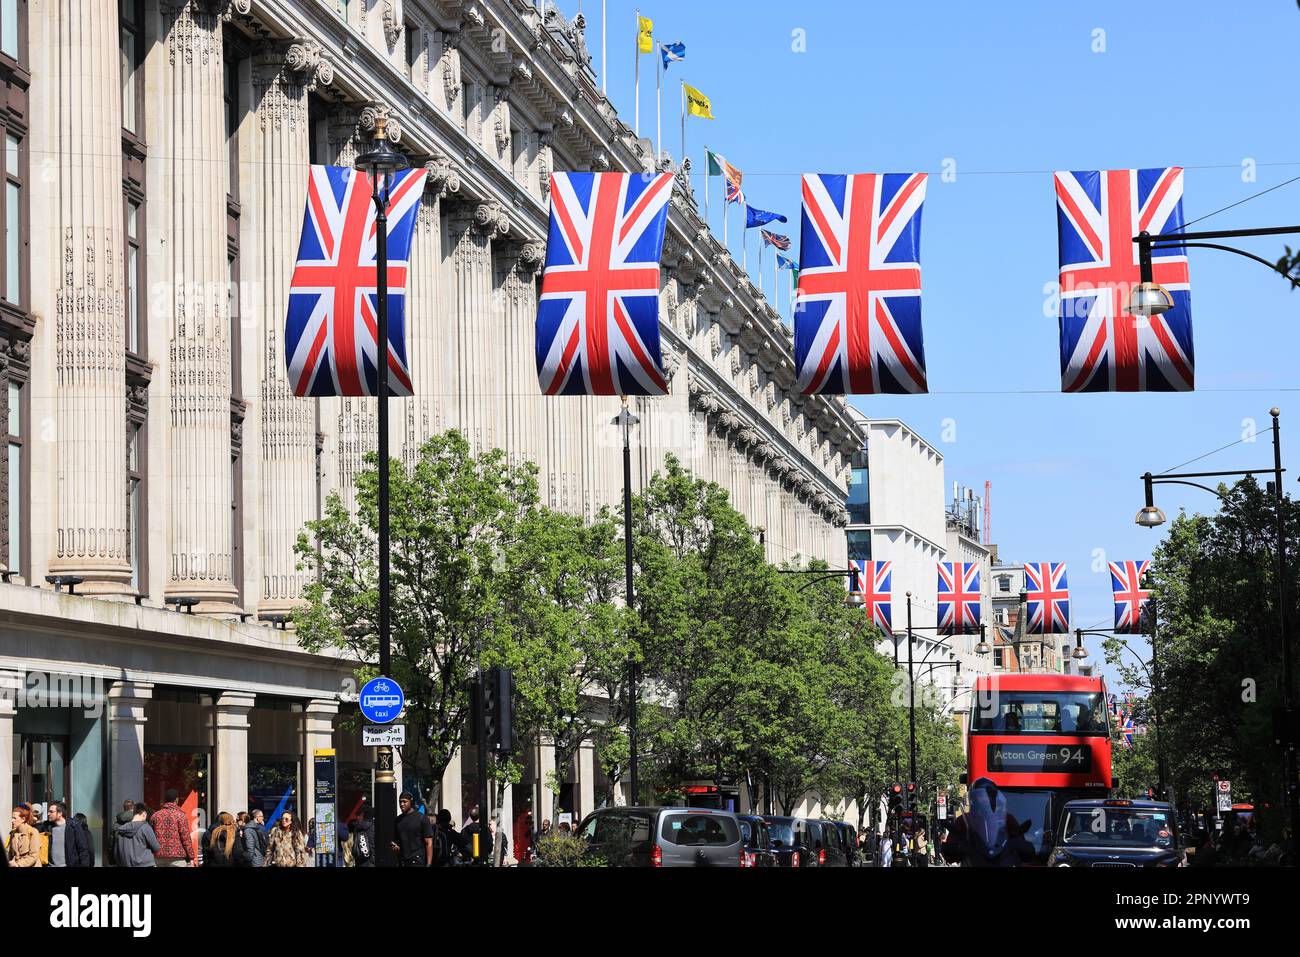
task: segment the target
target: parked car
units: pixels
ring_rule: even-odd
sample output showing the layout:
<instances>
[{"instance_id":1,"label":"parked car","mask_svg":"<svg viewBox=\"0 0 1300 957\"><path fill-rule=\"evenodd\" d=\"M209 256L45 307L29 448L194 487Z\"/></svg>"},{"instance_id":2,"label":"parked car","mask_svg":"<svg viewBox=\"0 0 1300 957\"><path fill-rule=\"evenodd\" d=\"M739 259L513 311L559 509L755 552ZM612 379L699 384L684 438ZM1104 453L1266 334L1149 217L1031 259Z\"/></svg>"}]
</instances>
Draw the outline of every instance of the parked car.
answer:
<instances>
[{"instance_id":1,"label":"parked car","mask_svg":"<svg viewBox=\"0 0 1300 957\"><path fill-rule=\"evenodd\" d=\"M1054 845L1047 859L1048 866L1067 867L1117 867L1121 868L1186 866L1184 843L1176 823L1176 811L1171 803L1144 800L1092 799L1069 801L1064 805Z\"/></svg>"},{"instance_id":2,"label":"parked car","mask_svg":"<svg viewBox=\"0 0 1300 957\"><path fill-rule=\"evenodd\" d=\"M842 836L835 822L811 819L807 821L811 852L816 859L816 866L827 867L848 867L848 860Z\"/></svg>"},{"instance_id":3,"label":"parked car","mask_svg":"<svg viewBox=\"0 0 1300 957\"><path fill-rule=\"evenodd\" d=\"M738 815L745 851L744 867L777 867L777 859L772 847L769 826L762 817L753 815Z\"/></svg>"},{"instance_id":4,"label":"parked car","mask_svg":"<svg viewBox=\"0 0 1300 957\"><path fill-rule=\"evenodd\" d=\"M577 833L587 841L589 855L601 857L612 866L655 867L741 867L745 851L739 818L731 812L709 809L678 807L618 807L599 809L590 813L580 824Z\"/></svg>"},{"instance_id":5,"label":"parked car","mask_svg":"<svg viewBox=\"0 0 1300 957\"><path fill-rule=\"evenodd\" d=\"M853 867L864 866L864 855L860 847L856 828L848 822L832 822L841 839L841 845L844 849L848 866Z\"/></svg>"},{"instance_id":6,"label":"parked car","mask_svg":"<svg viewBox=\"0 0 1300 957\"><path fill-rule=\"evenodd\" d=\"M770 841L777 867L790 867L816 866L816 855L812 853L808 835L807 823L804 819L786 816L769 816L762 818L768 826Z\"/></svg>"}]
</instances>

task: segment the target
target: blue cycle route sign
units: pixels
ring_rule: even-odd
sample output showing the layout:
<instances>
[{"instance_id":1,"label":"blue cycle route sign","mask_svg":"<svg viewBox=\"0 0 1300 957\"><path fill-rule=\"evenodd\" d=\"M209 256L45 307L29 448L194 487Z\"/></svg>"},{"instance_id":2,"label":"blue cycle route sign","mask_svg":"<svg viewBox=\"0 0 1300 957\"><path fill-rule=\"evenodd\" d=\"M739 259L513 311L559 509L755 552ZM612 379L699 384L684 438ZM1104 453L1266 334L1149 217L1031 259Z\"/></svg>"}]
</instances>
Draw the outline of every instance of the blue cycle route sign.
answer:
<instances>
[{"instance_id":1,"label":"blue cycle route sign","mask_svg":"<svg viewBox=\"0 0 1300 957\"><path fill-rule=\"evenodd\" d=\"M392 678L380 677L369 680L362 688L359 697L360 710L368 721L379 724L386 724L395 720L404 708L404 694L399 685Z\"/></svg>"}]
</instances>

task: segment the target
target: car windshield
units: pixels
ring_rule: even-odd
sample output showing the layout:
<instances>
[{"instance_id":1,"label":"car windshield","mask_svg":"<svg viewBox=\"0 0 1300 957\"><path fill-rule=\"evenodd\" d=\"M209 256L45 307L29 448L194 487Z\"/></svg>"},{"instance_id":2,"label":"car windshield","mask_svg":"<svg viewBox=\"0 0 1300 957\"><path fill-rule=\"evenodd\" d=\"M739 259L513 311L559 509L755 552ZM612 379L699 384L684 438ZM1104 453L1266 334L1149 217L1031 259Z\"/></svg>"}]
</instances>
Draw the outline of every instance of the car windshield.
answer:
<instances>
[{"instance_id":1,"label":"car windshield","mask_svg":"<svg viewBox=\"0 0 1300 957\"><path fill-rule=\"evenodd\" d=\"M1065 844L1076 845L1151 847L1170 847L1174 844L1175 832L1170 813L1164 810L1108 806L1067 809L1062 833Z\"/></svg>"},{"instance_id":2,"label":"car windshield","mask_svg":"<svg viewBox=\"0 0 1300 957\"><path fill-rule=\"evenodd\" d=\"M773 822L769 821L768 827L770 840L773 846L787 848L795 846L795 832L792 823Z\"/></svg>"},{"instance_id":3,"label":"car windshield","mask_svg":"<svg viewBox=\"0 0 1300 957\"><path fill-rule=\"evenodd\" d=\"M1020 734L1108 734L1104 696L1099 692L1072 692L994 691L977 698L972 727L973 733Z\"/></svg>"},{"instance_id":4,"label":"car windshield","mask_svg":"<svg viewBox=\"0 0 1300 957\"><path fill-rule=\"evenodd\" d=\"M683 846L701 846L734 844L740 842L740 833L734 818L710 814L701 815L685 814L666 815L663 821L660 836L664 841Z\"/></svg>"}]
</instances>

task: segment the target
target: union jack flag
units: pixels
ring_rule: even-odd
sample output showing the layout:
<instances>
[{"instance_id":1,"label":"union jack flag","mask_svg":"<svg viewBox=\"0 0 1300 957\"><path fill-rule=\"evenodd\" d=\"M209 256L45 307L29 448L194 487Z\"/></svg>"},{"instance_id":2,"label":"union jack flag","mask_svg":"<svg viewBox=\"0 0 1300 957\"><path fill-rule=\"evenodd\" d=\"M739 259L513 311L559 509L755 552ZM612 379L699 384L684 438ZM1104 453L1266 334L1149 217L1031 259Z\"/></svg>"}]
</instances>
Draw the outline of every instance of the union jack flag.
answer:
<instances>
[{"instance_id":1,"label":"union jack flag","mask_svg":"<svg viewBox=\"0 0 1300 957\"><path fill-rule=\"evenodd\" d=\"M975 563L942 562L937 564L938 572L938 628L940 633L947 635L977 633L979 629L981 618L981 591L979 565Z\"/></svg>"},{"instance_id":2,"label":"union jack flag","mask_svg":"<svg viewBox=\"0 0 1300 957\"><path fill-rule=\"evenodd\" d=\"M870 621L887 634L892 634L892 561L855 560L850 563L857 571L858 587L864 602L864 609Z\"/></svg>"},{"instance_id":3,"label":"union jack flag","mask_svg":"<svg viewBox=\"0 0 1300 957\"><path fill-rule=\"evenodd\" d=\"M1143 230L1156 234L1183 230L1183 168L1165 168L1056 173L1060 275L1060 338L1062 391L1191 391L1194 386L1194 358L1187 255L1184 245L1152 250L1153 279L1170 291L1175 306L1161 315L1141 317L1128 312L1131 292L1140 282L1138 246L1131 240Z\"/></svg>"},{"instance_id":4,"label":"union jack flag","mask_svg":"<svg viewBox=\"0 0 1300 957\"><path fill-rule=\"evenodd\" d=\"M783 251L789 250L791 246L791 241L788 237L766 229L760 229L760 235L765 243Z\"/></svg>"},{"instance_id":5,"label":"union jack flag","mask_svg":"<svg viewBox=\"0 0 1300 957\"><path fill-rule=\"evenodd\" d=\"M672 174L562 173L551 174L551 213L546 262L536 323L536 360L542 391L548 395L663 395L669 390L662 369L659 330L660 262L672 185Z\"/></svg>"},{"instance_id":6,"label":"union jack flag","mask_svg":"<svg viewBox=\"0 0 1300 957\"><path fill-rule=\"evenodd\" d=\"M1150 564L1148 560L1109 563L1114 599L1114 632L1126 634L1142 634L1146 606L1150 592L1142 587Z\"/></svg>"},{"instance_id":7,"label":"union jack flag","mask_svg":"<svg viewBox=\"0 0 1300 957\"><path fill-rule=\"evenodd\" d=\"M1133 718L1131 713L1126 713L1119 728L1123 744L1126 750L1132 751L1134 747L1135 726Z\"/></svg>"},{"instance_id":8,"label":"union jack flag","mask_svg":"<svg viewBox=\"0 0 1300 957\"><path fill-rule=\"evenodd\" d=\"M347 167L312 165L309 172L306 207L297 262L290 284L285 332L285 360L295 396L368 396L377 394L377 310L376 217L370 176ZM389 395L410 396L412 388L405 346L405 291L413 232L427 172L421 168L389 174L386 184Z\"/></svg>"},{"instance_id":9,"label":"union jack flag","mask_svg":"<svg viewBox=\"0 0 1300 957\"><path fill-rule=\"evenodd\" d=\"M1069 594L1067 581L1066 566L1064 562L1027 563L1024 567L1027 596L1026 615L1027 621L1026 634L1068 634L1070 621Z\"/></svg>"},{"instance_id":10,"label":"union jack flag","mask_svg":"<svg viewBox=\"0 0 1300 957\"><path fill-rule=\"evenodd\" d=\"M799 280L795 308L795 348L799 387L806 394L925 393L927 389L921 321L921 285L919 251L921 216L927 175L913 174L804 175L802 183L803 207Z\"/></svg>"}]
</instances>

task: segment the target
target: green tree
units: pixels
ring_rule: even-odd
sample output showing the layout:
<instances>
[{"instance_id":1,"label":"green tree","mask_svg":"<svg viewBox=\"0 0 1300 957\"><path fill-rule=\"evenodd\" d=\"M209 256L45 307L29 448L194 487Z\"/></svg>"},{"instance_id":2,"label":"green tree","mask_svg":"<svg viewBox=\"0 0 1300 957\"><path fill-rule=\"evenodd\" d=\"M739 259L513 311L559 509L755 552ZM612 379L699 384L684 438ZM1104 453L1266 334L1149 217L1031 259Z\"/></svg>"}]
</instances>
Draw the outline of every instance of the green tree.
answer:
<instances>
[{"instance_id":1,"label":"green tree","mask_svg":"<svg viewBox=\"0 0 1300 957\"><path fill-rule=\"evenodd\" d=\"M510 571L509 633L485 658L489 663L510 666L518 684L518 724L529 736L544 735L554 749L554 766L549 772L552 782L559 782L582 743L594 739L609 717L601 695L621 682L630 648L626 611L621 605L624 571L621 547L615 527L604 515L589 527L578 517L538 508L525 516L507 558ZM552 818L559 816L559 785L553 788Z\"/></svg>"},{"instance_id":2,"label":"green tree","mask_svg":"<svg viewBox=\"0 0 1300 957\"><path fill-rule=\"evenodd\" d=\"M1211 779L1215 773L1232 778L1234 795L1281 804L1280 756L1273 742L1271 708L1280 703L1281 645L1279 635L1273 498L1248 477L1231 488L1219 487L1226 500L1217 516L1181 515L1170 523L1168 535L1153 555L1150 581L1155 599L1155 630L1148 621L1148 641L1154 640L1160 667L1160 685L1153 690L1146 672L1130 665L1125 679L1149 698L1162 719L1161 736L1170 783L1177 800L1203 808L1211 801ZM1290 498L1283 499L1283 518L1289 541L1295 542L1300 528L1300 507ZM1299 586L1296 561L1292 558L1286 585L1289 620L1294 623Z\"/></svg>"},{"instance_id":3,"label":"green tree","mask_svg":"<svg viewBox=\"0 0 1300 957\"><path fill-rule=\"evenodd\" d=\"M537 507L536 466L510 464L499 449L473 455L463 434L453 430L428 439L410 470L390 460L392 672L407 694L406 717L413 730L400 754L408 774L425 777L435 802L442 775L461 740L469 709L465 686L478 662L491 660L513 625L507 609L522 597L513 590L519 579L507 561L520 553L520 537ZM294 614L298 640L309 652L338 649L358 659L360 678L377 674L378 640L377 498L378 460L372 453L358 479L358 513L352 516L337 495L329 496L321 519L310 522L296 544L301 567L316 573L305 590L306 606Z\"/></svg>"}]
</instances>

